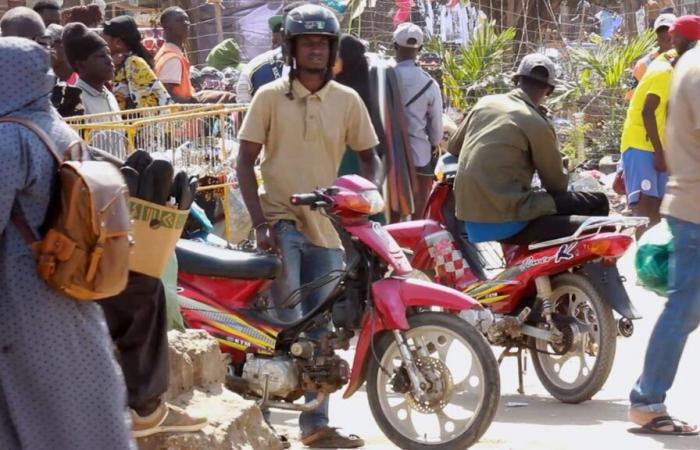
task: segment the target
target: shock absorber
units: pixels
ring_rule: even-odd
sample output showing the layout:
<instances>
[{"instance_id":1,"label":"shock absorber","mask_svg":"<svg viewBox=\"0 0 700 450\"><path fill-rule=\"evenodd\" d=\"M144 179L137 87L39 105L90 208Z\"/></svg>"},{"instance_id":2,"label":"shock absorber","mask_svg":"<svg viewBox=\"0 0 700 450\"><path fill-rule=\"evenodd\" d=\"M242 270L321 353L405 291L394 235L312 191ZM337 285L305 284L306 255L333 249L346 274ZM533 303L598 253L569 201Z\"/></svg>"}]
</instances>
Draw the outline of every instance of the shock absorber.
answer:
<instances>
[{"instance_id":1,"label":"shock absorber","mask_svg":"<svg viewBox=\"0 0 700 450\"><path fill-rule=\"evenodd\" d=\"M554 311L554 305L552 299L553 292L552 291L550 279L548 276L540 276L535 278L535 282L537 293L537 297L542 301L542 313L549 327L553 337L561 337L561 333L554 324L552 318Z\"/></svg>"}]
</instances>

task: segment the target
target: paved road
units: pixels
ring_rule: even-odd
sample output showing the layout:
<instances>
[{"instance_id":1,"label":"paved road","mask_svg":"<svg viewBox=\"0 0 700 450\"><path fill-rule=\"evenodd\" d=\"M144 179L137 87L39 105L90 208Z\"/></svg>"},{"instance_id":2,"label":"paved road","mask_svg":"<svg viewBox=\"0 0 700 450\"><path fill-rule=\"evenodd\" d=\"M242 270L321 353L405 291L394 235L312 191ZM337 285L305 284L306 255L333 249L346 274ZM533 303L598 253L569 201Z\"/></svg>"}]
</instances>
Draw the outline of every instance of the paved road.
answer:
<instances>
[{"instance_id":1,"label":"paved road","mask_svg":"<svg viewBox=\"0 0 700 450\"><path fill-rule=\"evenodd\" d=\"M700 437L653 437L632 435L626 431L630 426L626 419L628 393L636 377L640 374L647 342L656 318L661 310L664 300L635 285L631 253L619 265L628 279L627 287L633 301L645 318L636 322L635 334L629 339L619 339L616 361L609 379L602 391L591 401L578 405L565 405L551 398L539 383L533 368L525 376L526 395L517 395L517 374L514 361L505 361L501 367L502 398L496 419L482 439L473 449L504 450L613 450L700 450ZM700 372L700 334L695 334L689 339L677 379L666 401L674 414L693 423L700 423L700 411L696 406L700 400L700 394L696 380ZM365 439L369 450L387 450L396 448L384 437L372 418L364 390L348 400L342 400L340 394L334 395L331 402L331 425L342 427L346 431L360 435ZM296 413L275 412L272 421L294 439L298 435ZM293 448L304 448L297 442L293 442Z\"/></svg>"}]
</instances>

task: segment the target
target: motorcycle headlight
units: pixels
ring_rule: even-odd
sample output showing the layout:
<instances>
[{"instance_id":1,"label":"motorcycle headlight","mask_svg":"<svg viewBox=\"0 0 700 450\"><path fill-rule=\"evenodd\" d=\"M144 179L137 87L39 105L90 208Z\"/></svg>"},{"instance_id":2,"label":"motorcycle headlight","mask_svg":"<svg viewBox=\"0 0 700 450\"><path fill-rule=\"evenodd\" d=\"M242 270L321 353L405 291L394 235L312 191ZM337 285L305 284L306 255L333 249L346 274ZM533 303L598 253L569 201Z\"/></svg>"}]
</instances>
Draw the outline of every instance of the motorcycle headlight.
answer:
<instances>
[{"instance_id":1,"label":"motorcycle headlight","mask_svg":"<svg viewBox=\"0 0 700 450\"><path fill-rule=\"evenodd\" d=\"M384 201L378 190L374 189L363 191L361 193L362 197L366 200L369 206L368 213L370 215L378 214L383 211L385 206Z\"/></svg>"}]
</instances>

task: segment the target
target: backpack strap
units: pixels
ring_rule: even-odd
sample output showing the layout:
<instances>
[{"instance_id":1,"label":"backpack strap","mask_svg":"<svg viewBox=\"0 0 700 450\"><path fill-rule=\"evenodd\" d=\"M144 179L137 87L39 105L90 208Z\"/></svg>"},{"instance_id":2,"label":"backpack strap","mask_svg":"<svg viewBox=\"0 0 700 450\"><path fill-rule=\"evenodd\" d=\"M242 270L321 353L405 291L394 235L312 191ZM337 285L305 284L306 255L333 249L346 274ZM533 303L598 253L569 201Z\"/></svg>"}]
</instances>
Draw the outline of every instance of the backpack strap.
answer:
<instances>
[{"instance_id":1,"label":"backpack strap","mask_svg":"<svg viewBox=\"0 0 700 450\"><path fill-rule=\"evenodd\" d=\"M48 134L33 122L27 119L18 117L0 117L0 123L16 123L27 128L36 134L44 144L46 148L56 161L59 166L63 161L58 152L54 142L48 135ZM20 208L19 204L16 199L12 207L10 220L15 226L22 237L29 246L37 241L32 230Z\"/></svg>"},{"instance_id":2,"label":"backpack strap","mask_svg":"<svg viewBox=\"0 0 700 450\"><path fill-rule=\"evenodd\" d=\"M433 83L434 82L431 78L426 85L412 98L405 104L406 109L408 107L417 100L431 87Z\"/></svg>"},{"instance_id":3,"label":"backpack strap","mask_svg":"<svg viewBox=\"0 0 700 450\"><path fill-rule=\"evenodd\" d=\"M23 126L36 134L40 139L59 165L63 163L63 159L60 155L54 142L46 132L33 122L30 120L25 118L8 116L9 117L0 117L0 123L5 122L15 123Z\"/></svg>"}]
</instances>

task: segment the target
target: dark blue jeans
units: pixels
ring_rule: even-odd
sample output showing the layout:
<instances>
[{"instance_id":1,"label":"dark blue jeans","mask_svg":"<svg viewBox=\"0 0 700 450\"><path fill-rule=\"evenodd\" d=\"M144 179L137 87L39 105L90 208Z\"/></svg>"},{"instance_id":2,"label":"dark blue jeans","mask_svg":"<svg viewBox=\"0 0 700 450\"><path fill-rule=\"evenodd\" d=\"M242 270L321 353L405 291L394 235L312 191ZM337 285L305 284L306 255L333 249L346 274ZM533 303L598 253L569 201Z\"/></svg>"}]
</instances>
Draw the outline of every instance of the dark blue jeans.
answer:
<instances>
[{"instance_id":1,"label":"dark blue jeans","mask_svg":"<svg viewBox=\"0 0 700 450\"><path fill-rule=\"evenodd\" d=\"M668 301L653 330L646 354L643 372L629 396L632 408L647 412L666 413L666 407L664 403L667 392L673 383L688 335L696 329L700 323L700 225L671 217L667 217L672 232L674 247L669 260L669 282Z\"/></svg>"},{"instance_id":2,"label":"dark blue jeans","mask_svg":"<svg viewBox=\"0 0 700 450\"><path fill-rule=\"evenodd\" d=\"M343 250L319 247L311 243L296 227L292 221L280 221L274 226L283 262L282 274L278 277L273 286L273 298L278 306L295 290L304 285L320 278L332 271L343 269L344 265ZM285 308L277 308L277 314L280 319L289 322L296 320L313 309L320 302L330 294L336 283L331 283L317 289L293 309ZM299 424L302 436L308 435L321 428L328 426L328 409L329 399L327 398L316 410L302 413L299 419ZM328 329L323 328L314 332L311 337L316 339ZM306 402L311 401L316 398L315 394L306 394Z\"/></svg>"}]
</instances>

